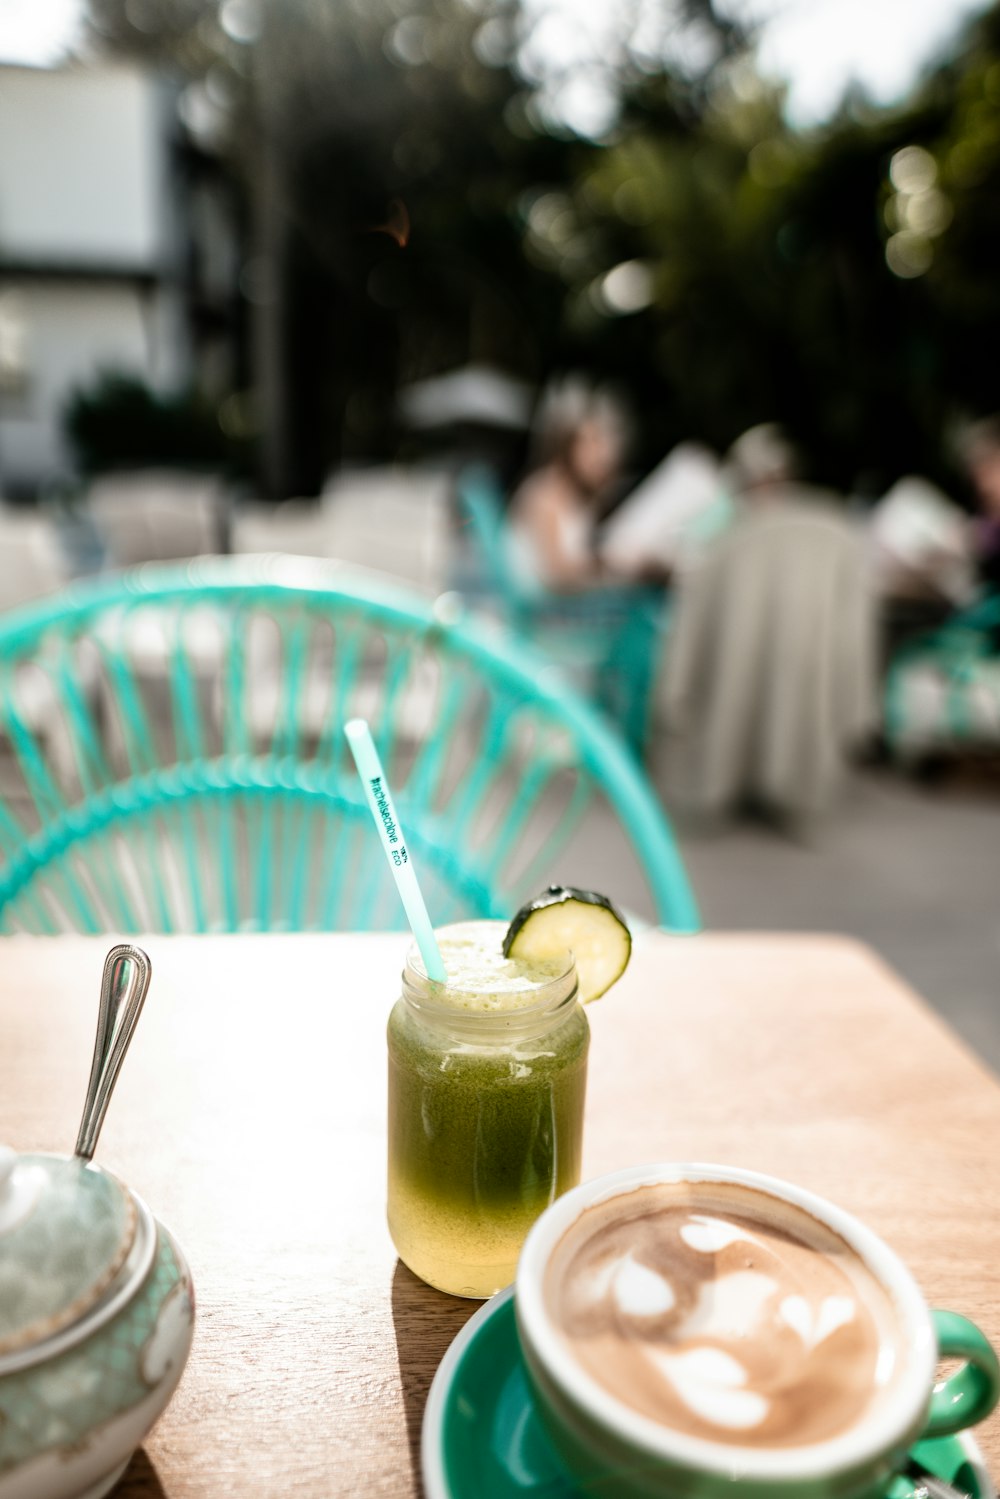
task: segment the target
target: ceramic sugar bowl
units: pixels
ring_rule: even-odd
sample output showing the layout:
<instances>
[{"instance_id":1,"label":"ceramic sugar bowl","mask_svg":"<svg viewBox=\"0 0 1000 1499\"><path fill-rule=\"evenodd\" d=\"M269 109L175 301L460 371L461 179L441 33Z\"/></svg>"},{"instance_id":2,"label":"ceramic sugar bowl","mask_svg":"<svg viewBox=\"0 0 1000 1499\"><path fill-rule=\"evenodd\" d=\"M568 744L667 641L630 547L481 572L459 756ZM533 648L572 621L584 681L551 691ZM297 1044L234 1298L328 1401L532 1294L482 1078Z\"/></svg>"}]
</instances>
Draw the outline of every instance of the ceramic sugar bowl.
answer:
<instances>
[{"instance_id":1,"label":"ceramic sugar bowl","mask_svg":"<svg viewBox=\"0 0 1000 1499\"><path fill-rule=\"evenodd\" d=\"M193 1295L189 1270L177 1244L140 1199L108 1171L90 1162L105 1111L150 982L150 961L139 948L122 944L109 953L104 970L96 1045L88 1095L75 1156L17 1154L0 1146L0 1499L97 1499L111 1488L173 1394L188 1357L193 1329Z\"/></svg>"}]
</instances>

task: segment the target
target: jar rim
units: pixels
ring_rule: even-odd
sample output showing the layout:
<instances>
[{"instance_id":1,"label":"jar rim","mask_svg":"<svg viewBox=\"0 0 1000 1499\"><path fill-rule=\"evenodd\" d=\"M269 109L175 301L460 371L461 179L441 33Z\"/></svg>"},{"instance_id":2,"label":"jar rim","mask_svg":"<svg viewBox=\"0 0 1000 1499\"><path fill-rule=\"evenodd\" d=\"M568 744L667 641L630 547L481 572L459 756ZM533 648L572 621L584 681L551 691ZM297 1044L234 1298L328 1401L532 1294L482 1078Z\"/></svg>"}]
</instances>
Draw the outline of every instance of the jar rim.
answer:
<instances>
[{"instance_id":1,"label":"jar rim","mask_svg":"<svg viewBox=\"0 0 1000 1499\"><path fill-rule=\"evenodd\" d=\"M443 1002L437 997L447 990L447 984L428 978L418 946L414 942L408 950L402 977L404 998L422 1014L437 1020L475 1026L512 1028L522 1022L530 1023L561 1008L577 998L578 986L576 967L572 952L567 952L566 966L538 985L531 999L511 1007L491 1009L466 1008ZM436 929L439 936L460 928L481 925L493 925L505 931L506 923L485 918L452 924ZM511 992L484 984L473 991L485 998Z\"/></svg>"}]
</instances>

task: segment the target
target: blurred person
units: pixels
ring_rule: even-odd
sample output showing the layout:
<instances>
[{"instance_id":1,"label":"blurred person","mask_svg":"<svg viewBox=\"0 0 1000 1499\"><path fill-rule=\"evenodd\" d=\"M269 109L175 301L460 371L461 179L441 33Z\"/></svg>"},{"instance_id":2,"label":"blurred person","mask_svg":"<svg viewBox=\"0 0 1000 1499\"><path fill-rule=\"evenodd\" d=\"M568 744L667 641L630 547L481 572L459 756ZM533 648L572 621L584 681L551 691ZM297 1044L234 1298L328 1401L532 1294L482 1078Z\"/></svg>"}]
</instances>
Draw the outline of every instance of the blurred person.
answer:
<instances>
[{"instance_id":1,"label":"blurred person","mask_svg":"<svg viewBox=\"0 0 1000 1499\"><path fill-rule=\"evenodd\" d=\"M879 593L891 601L931 602L937 600L954 606L967 603L975 591L972 542L966 516L942 491L921 476L909 475L899 479L873 508L869 517L869 536Z\"/></svg>"},{"instance_id":2,"label":"blurred person","mask_svg":"<svg viewBox=\"0 0 1000 1499\"><path fill-rule=\"evenodd\" d=\"M706 446L692 440L679 443L624 499L602 529L600 552L605 564L620 573L642 577L667 576L727 527L732 518L732 501L723 484L719 458Z\"/></svg>"},{"instance_id":3,"label":"blurred person","mask_svg":"<svg viewBox=\"0 0 1000 1499\"><path fill-rule=\"evenodd\" d=\"M663 625L663 594L640 578L612 571L597 554L597 522L619 484L628 440L627 413L613 396L574 377L551 389L541 403L536 424L536 465L514 494L508 513L505 547L520 596L518 628L529 630L548 653L563 661L615 721L640 755L646 740L650 689Z\"/></svg>"},{"instance_id":4,"label":"blurred person","mask_svg":"<svg viewBox=\"0 0 1000 1499\"><path fill-rule=\"evenodd\" d=\"M766 422L747 429L733 442L726 456L724 471L727 483L733 498L773 499L788 498L788 488L799 479L799 466L796 451L781 425L776 422Z\"/></svg>"},{"instance_id":5,"label":"blurred person","mask_svg":"<svg viewBox=\"0 0 1000 1499\"><path fill-rule=\"evenodd\" d=\"M1000 586L1000 413L969 424L959 436L958 444L959 454L972 482L980 513L972 524L972 549L981 580L991 587Z\"/></svg>"},{"instance_id":6,"label":"blurred person","mask_svg":"<svg viewBox=\"0 0 1000 1499\"><path fill-rule=\"evenodd\" d=\"M857 529L824 494L798 482L794 449L774 423L744 433L727 456L736 513L732 524L678 580L676 605L656 695L659 769L676 804L691 812L712 817L750 802L785 820L803 821L832 808L848 754L865 740L877 724L875 600L864 542Z\"/></svg>"},{"instance_id":7,"label":"blurred person","mask_svg":"<svg viewBox=\"0 0 1000 1499\"><path fill-rule=\"evenodd\" d=\"M750 509L768 505L826 507L829 513L842 520L845 507L844 497L836 492L803 480L799 451L781 423L769 421L747 429L732 443L723 460L723 481L733 501L735 517Z\"/></svg>"},{"instance_id":8,"label":"blurred person","mask_svg":"<svg viewBox=\"0 0 1000 1499\"><path fill-rule=\"evenodd\" d=\"M597 521L620 479L627 442L627 424L624 411L615 398L574 378L553 387L543 399L536 421L536 464L514 493L509 512L510 544L517 566L533 581L555 592L574 592L615 581L596 553L595 536Z\"/></svg>"},{"instance_id":9,"label":"blurred person","mask_svg":"<svg viewBox=\"0 0 1000 1499\"><path fill-rule=\"evenodd\" d=\"M947 758L985 751L995 753L1000 743L1000 414L968 424L957 436L957 454L972 482L980 513L965 524L969 554L981 586L979 597L970 600L936 631L925 634L897 654L888 674L884 706L886 739L896 758L914 765L938 768Z\"/></svg>"},{"instance_id":10,"label":"blurred person","mask_svg":"<svg viewBox=\"0 0 1000 1499\"><path fill-rule=\"evenodd\" d=\"M620 505L606 526L602 554L609 564L634 575L670 577L677 568L693 563L704 549L732 524L744 499L789 498L789 486L796 480L798 469L795 451L779 424L770 421L746 430L732 445L722 463L708 447L692 441L678 444Z\"/></svg>"},{"instance_id":11,"label":"blurred person","mask_svg":"<svg viewBox=\"0 0 1000 1499\"><path fill-rule=\"evenodd\" d=\"M798 476L795 452L778 423L768 422L749 429L734 442L723 464L707 446L693 441L680 442L620 504L604 528L600 552L605 562L620 572L636 577L669 579L676 569L692 564L703 550L732 524L743 499L789 498L788 487Z\"/></svg>"}]
</instances>

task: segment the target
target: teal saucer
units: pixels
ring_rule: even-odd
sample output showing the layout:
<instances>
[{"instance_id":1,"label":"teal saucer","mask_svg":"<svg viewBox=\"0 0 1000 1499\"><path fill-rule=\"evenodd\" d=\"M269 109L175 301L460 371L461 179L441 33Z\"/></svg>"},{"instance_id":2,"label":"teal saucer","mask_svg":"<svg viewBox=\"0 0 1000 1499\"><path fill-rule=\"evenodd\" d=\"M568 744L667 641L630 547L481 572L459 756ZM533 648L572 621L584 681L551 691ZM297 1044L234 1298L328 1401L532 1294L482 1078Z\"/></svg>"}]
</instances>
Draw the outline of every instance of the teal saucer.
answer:
<instances>
[{"instance_id":1,"label":"teal saucer","mask_svg":"<svg viewBox=\"0 0 1000 1499\"><path fill-rule=\"evenodd\" d=\"M583 1493L566 1471L549 1442L535 1411L521 1359L514 1318L512 1286L485 1304L455 1338L438 1368L428 1398L422 1430L422 1471L427 1499L525 1499L583 1499ZM921 1443L912 1452L925 1471L954 1484L972 1499L998 1499L973 1439L964 1436Z\"/></svg>"}]
</instances>

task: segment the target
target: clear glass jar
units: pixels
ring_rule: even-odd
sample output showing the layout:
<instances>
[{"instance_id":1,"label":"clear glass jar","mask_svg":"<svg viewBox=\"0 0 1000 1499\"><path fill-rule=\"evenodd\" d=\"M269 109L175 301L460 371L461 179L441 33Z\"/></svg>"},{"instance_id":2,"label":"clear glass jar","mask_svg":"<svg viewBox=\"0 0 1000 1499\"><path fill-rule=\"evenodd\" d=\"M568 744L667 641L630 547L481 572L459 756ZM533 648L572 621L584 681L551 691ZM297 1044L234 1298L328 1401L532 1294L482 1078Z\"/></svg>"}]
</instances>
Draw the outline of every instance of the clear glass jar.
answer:
<instances>
[{"instance_id":1,"label":"clear glass jar","mask_svg":"<svg viewBox=\"0 0 1000 1499\"><path fill-rule=\"evenodd\" d=\"M458 987L429 982L414 949L404 970L402 994L389 1018L388 1222L399 1257L423 1280L452 1294L484 1299L513 1281L520 1248L530 1226L551 1201L579 1182L589 1025L577 998L576 968L551 965L534 979L529 970L516 994L485 970L481 977L465 971ZM475 922L442 929L438 934L449 967L449 942L484 942L499 954L505 923Z\"/></svg>"}]
</instances>

